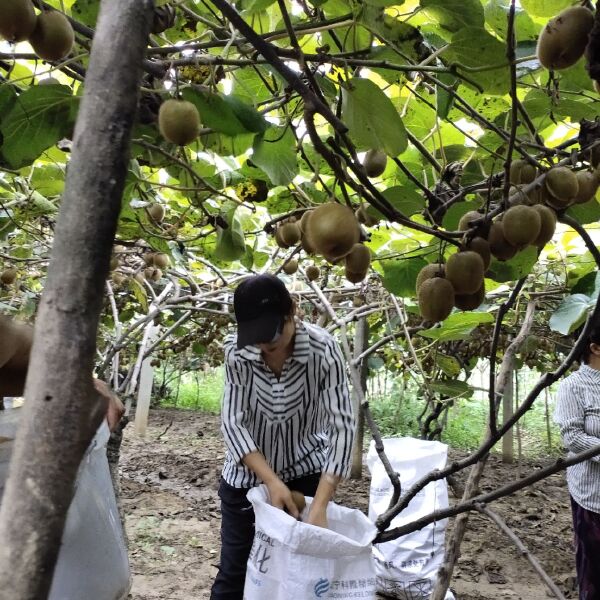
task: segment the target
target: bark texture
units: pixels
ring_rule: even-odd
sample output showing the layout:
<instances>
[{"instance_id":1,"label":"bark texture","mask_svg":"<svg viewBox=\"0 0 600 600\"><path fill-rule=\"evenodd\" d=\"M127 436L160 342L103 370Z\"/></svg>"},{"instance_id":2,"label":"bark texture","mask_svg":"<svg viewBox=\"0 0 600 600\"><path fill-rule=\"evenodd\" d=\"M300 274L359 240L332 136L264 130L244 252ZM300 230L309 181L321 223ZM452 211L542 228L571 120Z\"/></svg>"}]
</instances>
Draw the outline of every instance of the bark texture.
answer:
<instances>
[{"instance_id":1,"label":"bark texture","mask_svg":"<svg viewBox=\"0 0 600 600\"><path fill-rule=\"evenodd\" d=\"M152 0L103 0L101 8L75 134L47 280L37 318L23 411L0 513L0 599L5 600L39 600L47 598L57 557L67 512L79 463L103 416L105 407L93 387L92 379L98 322L127 168L131 130L136 108L139 84L153 8Z\"/></svg>"},{"instance_id":2,"label":"bark texture","mask_svg":"<svg viewBox=\"0 0 600 600\"><path fill-rule=\"evenodd\" d=\"M358 394L353 388L352 396L353 408L355 413L357 424L356 433L352 455L352 463L350 477L352 479L361 479L363 462L362 458L363 454L364 426L365 421L361 401L366 392L368 372L368 359L366 356L360 363L359 370L362 389L362 394ZM369 325L366 317L361 317L356 324L354 348L354 358L360 356L368 347L369 329Z\"/></svg>"}]
</instances>

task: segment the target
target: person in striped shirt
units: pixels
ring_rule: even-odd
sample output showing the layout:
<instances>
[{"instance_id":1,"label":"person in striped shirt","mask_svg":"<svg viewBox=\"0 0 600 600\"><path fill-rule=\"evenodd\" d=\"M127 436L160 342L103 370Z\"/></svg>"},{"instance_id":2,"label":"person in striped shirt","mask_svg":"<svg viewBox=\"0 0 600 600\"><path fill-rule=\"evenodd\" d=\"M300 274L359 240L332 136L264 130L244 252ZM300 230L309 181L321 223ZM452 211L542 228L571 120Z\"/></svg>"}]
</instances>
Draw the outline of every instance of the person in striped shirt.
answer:
<instances>
[{"instance_id":1,"label":"person in striped shirt","mask_svg":"<svg viewBox=\"0 0 600 600\"><path fill-rule=\"evenodd\" d=\"M296 490L314 498L306 522L318 526L327 527L326 509L341 479L347 477L351 464L351 453L355 429L355 419L348 391L345 363L337 342L323 329L299 320L295 315L296 306L283 282L273 275L258 275L245 279L234 291L234 308L237 324L237 334L226 338L224 347L225 363L225 383L221 417L226 453L219 489L221 504L221 553L219 569L212 588L211 600L242 600L247 563L254 536L254 513L246 495L249 489L261 483L266 484L271 503L298 518L298 512L290 492Z\"/></svg>"},{"instance_id":2,"label":"person in striped shirt","mask_svg":"<svg viewBox=\"0 0 600 600\"><path fill-rule=\"evenodd\" d=\"M582 364L578 370L559 383L555 420L559 426L563 442L571 455L584 451L600 444L600 324L596 324L592 329L582 354ZM567 468L567 483L571 498L575 543L577 577L580 595L580 600L600 600L600 454L590 459Z\"/></svg>"}]
</instances>

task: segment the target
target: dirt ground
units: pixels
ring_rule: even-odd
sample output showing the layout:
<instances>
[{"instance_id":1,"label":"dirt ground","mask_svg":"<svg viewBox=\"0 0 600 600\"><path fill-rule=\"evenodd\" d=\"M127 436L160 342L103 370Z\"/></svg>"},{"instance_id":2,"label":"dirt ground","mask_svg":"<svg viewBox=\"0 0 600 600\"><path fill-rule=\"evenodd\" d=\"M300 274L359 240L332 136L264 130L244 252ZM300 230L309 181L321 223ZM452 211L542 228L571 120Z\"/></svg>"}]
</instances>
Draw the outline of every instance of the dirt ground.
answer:
<instances>
[{"instance_id":1,"label":"dirt ground","mask_svg":"<svg viewBox=\"0 0 600 600\"><path fill-rule=\"evenodd\" d=\"M172 410L155 410L151 413L149 430L145 441L135 437L132 426L127 429L121 456L122 490L133 576L131 600L207 600L219 557L219 506L216 492L223 453L217 416L203 413ZM525 491L490 505L516 533L568 598L576 598L569 500L562 473L558 474ZM472 516L452 585L456 597L461 600L484 600L513 599L542 600L551 596L527 560L494 524L485 517L477 514ZM507 466L492 456L480 490L488 491L542 467L542 461L527 461L518 466ZM343 482L336 497L338 503L368 512L369 474L365 467L363 480ZM450 457L459 458L460 454L452 452Z\"/></svg>"}]
</instances>

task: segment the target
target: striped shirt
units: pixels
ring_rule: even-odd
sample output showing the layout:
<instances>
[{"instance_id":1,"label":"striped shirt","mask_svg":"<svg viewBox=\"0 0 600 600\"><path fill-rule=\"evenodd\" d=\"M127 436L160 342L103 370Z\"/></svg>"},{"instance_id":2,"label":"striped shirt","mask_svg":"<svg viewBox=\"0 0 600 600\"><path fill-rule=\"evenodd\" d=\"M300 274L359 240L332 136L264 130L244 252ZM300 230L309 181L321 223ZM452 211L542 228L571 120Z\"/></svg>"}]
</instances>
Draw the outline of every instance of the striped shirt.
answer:
<instances>
[{"instance_id":1,"label":"striped shirt","mask_svg":"<svg viewBox=\"0 0 600 600\"><path fill-rule=\"evenodd\" d=\"M557 401L554 418L560 429L563 441L571 456L584 451L600 443L600 371L582 363L578 371L565 378L559 385ZM567 468L567 481L570 494L579 505L588 510L600 513L600 454L593 458Z\"/></svg>"},{"instance_id":2,"label":"striped shirt","mask_svg":"<svg viewBox=\"0 0 600 600\"><path fill-rule=\"evenodd\" d=\"M227 450L222 475L229 485L239 488L251 488L259 483L257 476L241 461L243 457L253 451L260 451L272 469L284 482L310 474L324 472L347 477L350 467L352 447L355 429L355 420L348 392L345 365L339 346L332 336L323 329L297 320L293 352L285 362L279 380L265 363L257 346L248 346L237 350L235 335L225 338L225 388L222 402L221 427Z\"/></svg>"}]
</instances>

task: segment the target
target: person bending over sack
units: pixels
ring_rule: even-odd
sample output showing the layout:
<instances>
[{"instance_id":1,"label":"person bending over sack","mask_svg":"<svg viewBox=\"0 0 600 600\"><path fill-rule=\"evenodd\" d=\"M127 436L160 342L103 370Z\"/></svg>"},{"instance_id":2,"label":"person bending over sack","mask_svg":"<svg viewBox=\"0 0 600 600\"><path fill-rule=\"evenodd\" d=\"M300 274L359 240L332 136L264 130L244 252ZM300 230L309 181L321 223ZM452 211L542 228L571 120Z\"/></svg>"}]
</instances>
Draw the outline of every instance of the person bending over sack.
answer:
<instances>
[{"instance_id":1,"label":"person bending over sack","mask_svg":"<svg viewBox=\"0 0 600 600\"><path fill-rule=\"evenodd\" d=\"M355 429L355 420L348 392L345 364L338 344L327 331L297 319L295 304L282 281L271 275L258 275L245 279L234 291L234 308L237 324L237 335L227 337L224 344L225 366L225 388L222 402L221 427L227 451L219 488L221 504L221 552L219 570L212 588L211 600L242 600L247 564L254 537L254 511L246 496L249 489L263 482L267 487L271 504L287 511L297 519L299 515L290 493L293 489L315 498L305 522L322 527L327 527L326 509L341 478L347 477L351 464L351 453Z\"/></svg>"}]
</instances>

